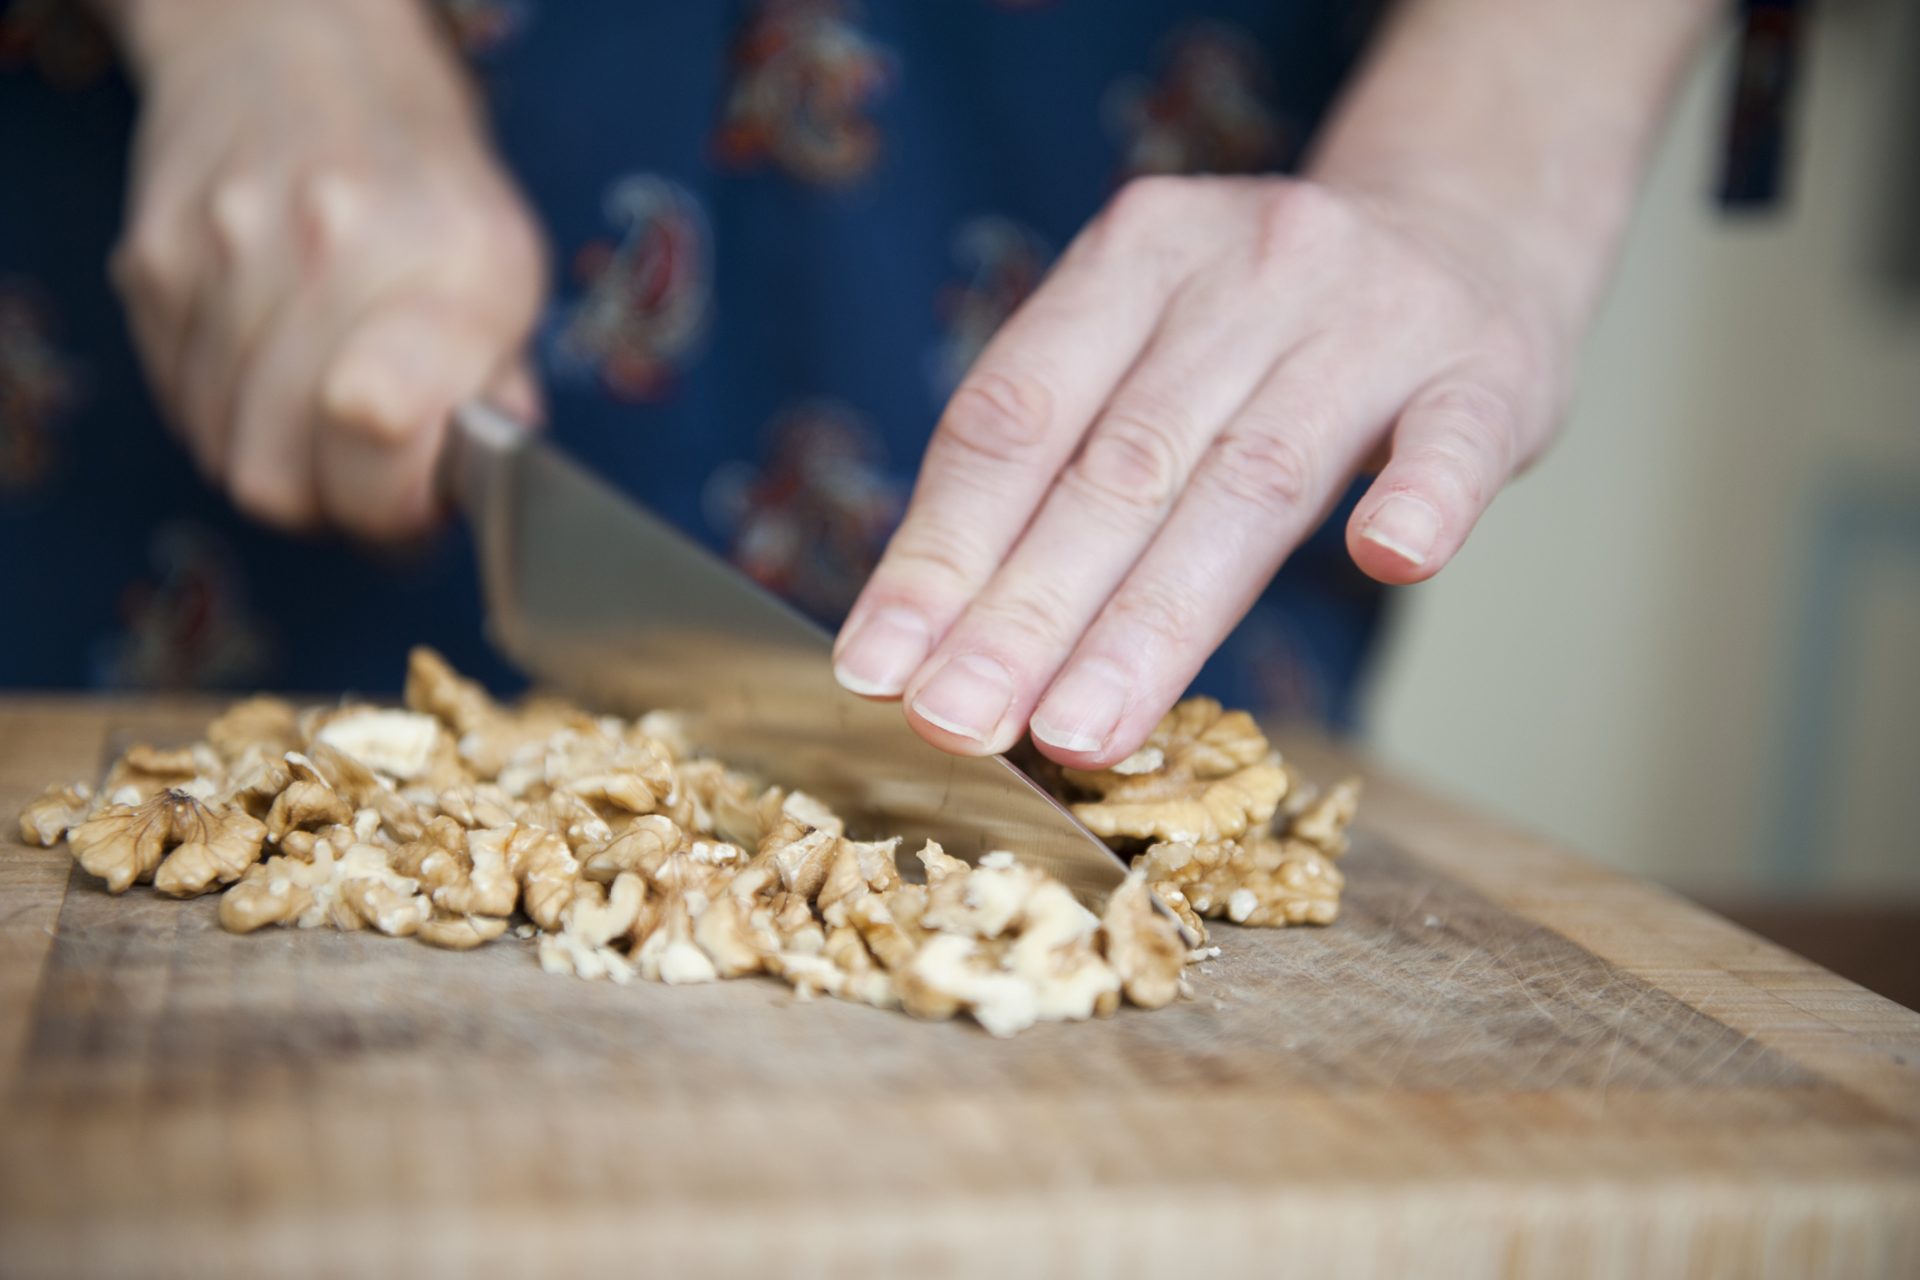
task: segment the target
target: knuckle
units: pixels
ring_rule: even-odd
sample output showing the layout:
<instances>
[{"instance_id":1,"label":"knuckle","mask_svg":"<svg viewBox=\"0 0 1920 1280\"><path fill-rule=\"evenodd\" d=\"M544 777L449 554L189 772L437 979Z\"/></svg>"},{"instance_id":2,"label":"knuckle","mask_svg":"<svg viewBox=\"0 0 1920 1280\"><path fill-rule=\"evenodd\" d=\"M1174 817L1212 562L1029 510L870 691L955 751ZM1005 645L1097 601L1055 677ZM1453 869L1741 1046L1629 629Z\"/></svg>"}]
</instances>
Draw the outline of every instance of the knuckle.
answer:
<instances>
[{"instance_id":1,"label":"knuckle","mask_svg":"<svg viewBox=\"0 0 1920 1280\"><path fill-rule=\"evenodd\" d=\"M1263 509L1295 509L1313 502L1318 491L1319 467L1307 442L1298 433L1248 432L1227 434L1219 445L1214 474L1218 487L1236 500Z\"/></svg>"},{"instance_id":2,"label":"knuckle","mask_svg":"<svg viewBox=\"0 0 1920 1280\"><path fill-rule=\"evenodd\" d=\"M1146 175L1129 180L1117 190L1094 223L1097 243L1105 247L1114 247L1135 242L1160 224L1183 203L1191 186L1191 180L1169 175Z\"/></svg>"},{"instance_id":3,"label":"knuckle","mask_svg":"<svg viewBox=\"0 0 1920 1280\"><path fill-rule=\"evenodd\" d=\"M1144 411L1118 410L1110 414L1094 432L1068 473L1078 488L1100 503L1128 514L1158 514L1173 501L1183 476L1181 430L1164 415Z\"/></svg>"},{"instance_id":4,"label":"knuckle","mask_svg":"<svg viewBox=\"0 0 1920 1280\"><path fill-rule=\"evenodd\" d=\"M1123 632L1123 642L1136 651L1143 649L1155 656L1185 650L1191 639L1191 621L1203 615L1199 601L1190 598L1189 593L1162 578L1129 584L1115 599L1111 607L1111 619Z\"/></svg>"},{"instance_id":5,"label":"knuckle","mask_svg":"<svg viewBox=\"0 0 1920 1280\"><path fill-rule=\"evenodd\" d=\"M1024 463L1046 437L1052 418L1052 395L1046 386L1034 378L989 371L968 378L950 402L939 434L944 445L975 460L1000 465Z\"/></svg>"},{"instance_id":6,"label":"knuckle","mask_svg":"<svg viewBox=\"0 0 1920 1280\"><path fill-rule=\"evenodd\" d=\"M947 525L936 526L927 522L911 522L902 526L889 547L881 574L903 584L911 584L913 595L942 597L968 593L977 588L981 574L979 567L989 561L981 548L970 545L964 533Z\"/></svg>"},{"instance_id":7,"label":"knuckle","mask_svg":"<svg viewBox=\"0 0 1920 1280\"><path fill-rule=\"evenodd\" d=\"M484 210L481 215L483 236L492 250L519 271L531 274L544 272L545 246L527 215L517 202L503 200Z\"/></svg>"},{"instance_id":8,"label":"knuckle","mask_svg":"<svg viewBox=\"0 0 1920 1280\"><path fill-rule=\"evenodd\" d=\"M112 274L122 292L168 296L181 285L187 272L185 247L171 220L148 214L137 216L113 251L111 262Z\"/></svg>"},{"instance_id":9,"label":"knuckle","mask_svg":"<svg viewBox=\"0 0 1920 1280\"><path fill-rule=\"evenodd\" d=\"M1421 414L1437 425L1473 439L1498 433L1506 427L1510 414L1504 399L1484 384L1468 382L1451 384L1422 399Z\"/></svg>"},{"instance_id":10,"label":"knuckle","mask_svg":"<svg viewBox=\"0 0 1920 1280\"><path fill-rule=\"evenodd\" d=\"M367 208L370 195L367 184L357 170L338 163L312 169L295 182L292 194L292 212L309 255L317 261L331 260L358 237L367 218Z\"/></svg>"},{"instance_id":11,"label":"knuckle","mask_svg":"<svg viewBox=\"0 0 1920 1280\"><path fill-rule=\"evenodd\" d=\"M1057 609L1031 595L1010 593L979 601L971 612L970 627L977 627L980 634L991 637L999 650L1039 651L1050 655L1065 647L1064 623Z\"/></svg>"},{"instance_id":12,"label":"knuckle","mask_svg":"<svg viewBox=\"0 0 1920 1280\"><path fill-rule=\"evenodd\" d=\"M1262 202L1254 230L1253 253L1256 266L1267 270L1298 267L1300 263L1322 257L1345 238L1353 223L1351 211L1340 197L1313 182L1283 181L1274 186Z\"/></svg>"},{"instance_id":13,"label":"knuckle","mask_svg":"<svg viewBox=\"0 0 1920 1280\"><path fill-rule=\"evenodd\" d=\"M550 273L547 246L531 219L517 201L508 199L496 202L477 215L475 255L473 259L487 277L500 281L530 307L537 307Z\"/></svg>"},{"instance_id":14,"label":"knuckle","mask_svg":"<svg viewBox=\"0 0 1920 1280\"><path fill-rule=\"evenodd\" d=\"M250 255L263 241L268 224L265 193L257 182L245 177L228 177L217 182L208 195L205 216L213 242L230 261Z\"/></svg>"},{"instance_id":15,"label":"knuckle","mask_svg":"<svg viewBox=\"0 0 1920 1280\"><path fill-rule=\"evenodd\" d=\"M1503 399L1486 387L1464 383L1436 393L1423 401L1420 412L1425 422L1419 456L1424 465L1439 474L1477 507L1491 499L1491 488L1514 471L1516 459L1511 410Z\"/></svg>"}]
</instances>

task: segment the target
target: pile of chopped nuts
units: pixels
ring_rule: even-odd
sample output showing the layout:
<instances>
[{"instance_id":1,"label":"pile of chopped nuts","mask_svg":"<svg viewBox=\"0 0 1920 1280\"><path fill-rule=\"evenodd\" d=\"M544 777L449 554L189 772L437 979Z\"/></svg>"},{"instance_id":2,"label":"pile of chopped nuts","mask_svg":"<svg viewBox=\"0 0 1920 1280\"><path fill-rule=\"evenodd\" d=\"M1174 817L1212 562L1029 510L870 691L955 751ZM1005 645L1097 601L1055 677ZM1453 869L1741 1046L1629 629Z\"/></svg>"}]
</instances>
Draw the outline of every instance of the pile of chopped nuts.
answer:
<instances>
[{"instance_id":1,"label":"pile of chopped nuts","mask_svg":"<svg viewBox=\"0 0 1920 1280\"><path fill-rule=\"evenodd\" d=\"M270 925L370 930L464 951L514 932L535 939L541 967L586 978L692 983L763 973L785 980L802 999L822 994L940 1020L964 1010L994 1035L1010 1035L1036 1022L1108 1016L1122 1000L1158 1009L1182 994L1184 968L1207 939L1203 916L1258 926L1331 922L1344 880L1336 866L1358 795L1354 780L1318 794L1285 766L1250 717L1203 698L1181 703L1134 756L1104 772L1052 769L1046 779L1090 828L1134 859L1132 872L1095 916L1057 880L1001 851L968 865L930 841L914 855L922 875L902 876L896 840L860 841L816 798L756 782L691 750L671 713L624 721L538 695L505 707L427 648L410 655L404 711L358 703L301 709L269 696L239 702L210 724L202 741L175 750L136 745L115 762L98 792L83 784L51 788L20 815L22 838L46 847L65 839L76 861L117 895L138 882L182 899L221 889L219 923L239 934Z\"/></svg>"}]
</instances>

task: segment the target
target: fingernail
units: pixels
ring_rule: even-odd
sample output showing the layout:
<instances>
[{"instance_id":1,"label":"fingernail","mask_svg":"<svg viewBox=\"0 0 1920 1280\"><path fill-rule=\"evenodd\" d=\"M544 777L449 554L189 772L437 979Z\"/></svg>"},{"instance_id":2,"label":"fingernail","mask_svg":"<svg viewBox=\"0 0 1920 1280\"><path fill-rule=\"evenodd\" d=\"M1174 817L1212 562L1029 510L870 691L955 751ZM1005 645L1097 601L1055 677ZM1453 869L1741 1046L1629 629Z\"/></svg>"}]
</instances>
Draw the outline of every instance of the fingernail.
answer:
<instances>
[{"instance_id":1,"label":"fingernail","mask_svg":"<svg viewBox=\"0 0 1920 1280\"><path fill-rule=\"evenodd\" d=\"M1360 536L1396 554L1414 566L1425 565L1440 531L1440 516L1436 509L1423 500L1404 494L1395 494L1380 506L1361 528Z\"/></svg>"},{"instance_id":2,"label":"fingernail","mask_svg":"<svg viewBox=\"0 0 1920 1280\"><path fill-rule=\"evenodd\" d=\"M931 648L930 630L921 616L910 610L891 606L878 609L855 630L836 660L834 670L837 681L853 693L871 697L894 697L900 694Z\"/></svg>"},{"instance_id":3,"label":"fingernail","mask_svg":"<svg viewBox=\"0 0 1920 1280\"><path fill-rule=\"evenodd\" d=\"M1072 752L1095 752L1104 746L1119 723L1127 702L1127 684L1119 671L1103 661L1087 661L1069 670L1050 690L1030 723L1033 736L1049 746Z\"/></svg>"},{"instance_id":4,"label":"fingernail","mask_svg":"<svg viewBox=\"0 0 1920 1280\"><path fill-rule=\"evenodd\" d=\"M1012 703L1014 689L1010 674L998 661L979 655L964 655L947 661L913 700L913 710L924 719L947 732L985 745Z\"/></svg>"}]
</instances>

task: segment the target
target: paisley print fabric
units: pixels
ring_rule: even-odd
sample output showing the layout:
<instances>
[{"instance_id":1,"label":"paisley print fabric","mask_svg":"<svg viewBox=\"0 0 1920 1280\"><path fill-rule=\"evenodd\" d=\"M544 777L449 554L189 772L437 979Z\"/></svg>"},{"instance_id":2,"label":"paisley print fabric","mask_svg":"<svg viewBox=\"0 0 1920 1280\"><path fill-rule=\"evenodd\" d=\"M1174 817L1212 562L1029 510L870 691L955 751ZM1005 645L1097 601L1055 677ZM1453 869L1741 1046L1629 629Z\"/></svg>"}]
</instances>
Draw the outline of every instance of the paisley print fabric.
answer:
<instances>
[{"instance_id":1,"label":"paisley print fabric","mask_svg":"<svg viewBox=\"0 0 1920 1280\"><path fill-rule=\"evenodd\" d=\"M643 5L626 0L430 0L491 102L498 144L548 227L559 278L536 348L558 443L824 622L838 618L886 543L944 400L996 330L1121 181L1146 172L1282 172L1299 153L1365 33L1360 0L721 0ZM332 541L287 539L250 526L200 481L148 403L103 266L119 217L133 100L103 39L73 0L0 0L0 437L0 589L23 613L0 639L0 684L62 686L286 685L384 691L410 642L427 641L503 688L516 679L485 646L469 548L459 528L424 545L373 553ZM1381 607L1379 592L1347 563L1336 518L1293 558L1200 684L1238 702L1345 721Z\"/></svg>"}]
</instances>

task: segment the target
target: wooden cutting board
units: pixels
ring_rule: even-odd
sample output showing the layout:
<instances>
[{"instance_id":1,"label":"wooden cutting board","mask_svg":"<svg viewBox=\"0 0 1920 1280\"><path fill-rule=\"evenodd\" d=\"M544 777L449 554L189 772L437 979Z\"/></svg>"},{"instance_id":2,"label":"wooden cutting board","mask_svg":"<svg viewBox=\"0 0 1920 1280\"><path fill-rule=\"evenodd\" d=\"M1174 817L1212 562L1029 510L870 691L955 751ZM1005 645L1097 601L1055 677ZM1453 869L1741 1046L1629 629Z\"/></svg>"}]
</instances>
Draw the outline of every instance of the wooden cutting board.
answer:
<instances>
[{"instance_id":1,"label":"wooden cutting board","mask_svg":"<svg viewBox=\"0 0 1920 1280\"><path fill-rule=\"evenodd\" d=\"M1920 1276L1920 1018L1655 889L1580 861L1369 770L1344 916L1329 929L1216 931L1224 954L1195 974L1195 997L1170 1009L992 1039L969 1023L928 1024L830 1000L803 1005L770 980L681 989L551 978L514 939L464 956L365 935L283 931L234 938L216 928L214 902L109 897L57 852L0 846L0 1275L482 1274L1147 1275ZM0 699L0 815L11 816L46 781L93 774L110 733L178 738L205 718L205 704ZM1352 762L1303 742L1293 754L1323 775Z\"/></svg>"}]
</instances>

